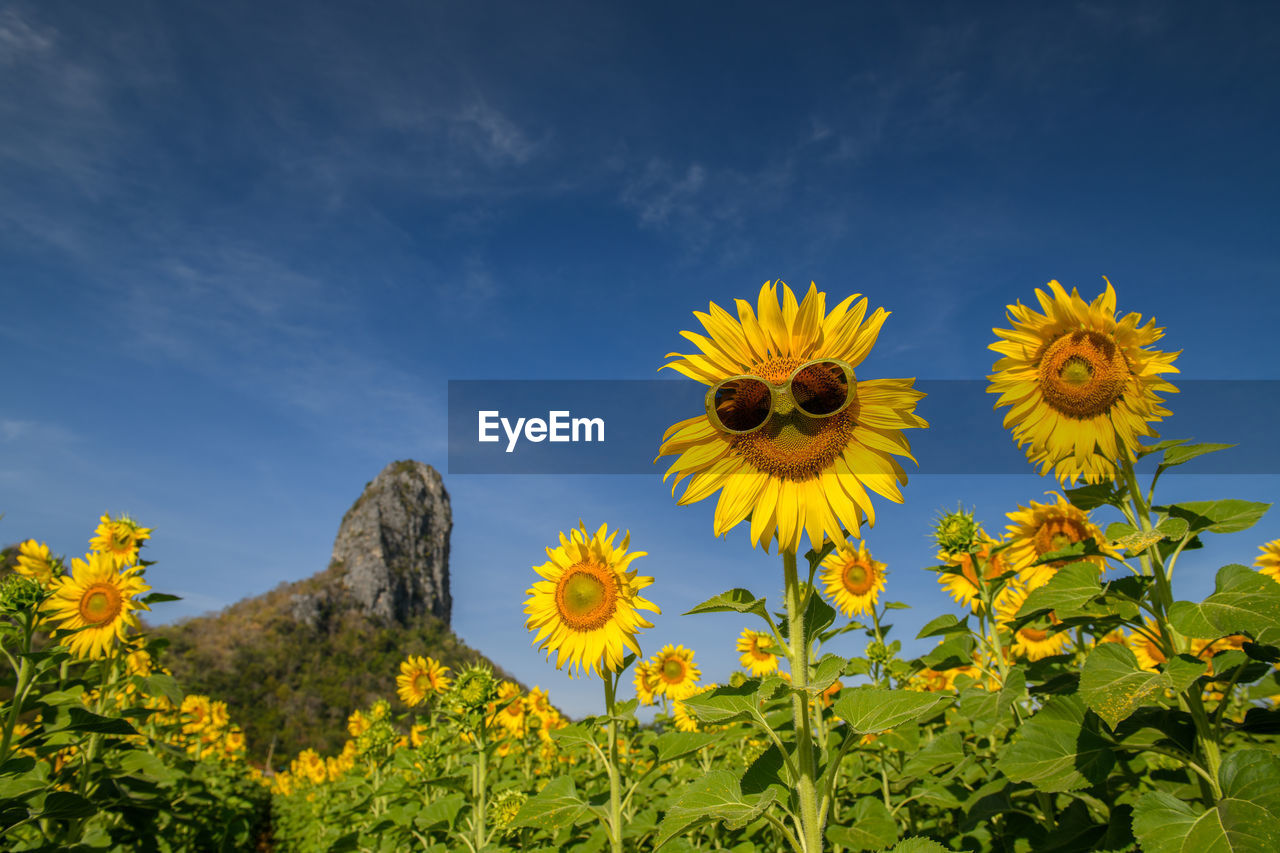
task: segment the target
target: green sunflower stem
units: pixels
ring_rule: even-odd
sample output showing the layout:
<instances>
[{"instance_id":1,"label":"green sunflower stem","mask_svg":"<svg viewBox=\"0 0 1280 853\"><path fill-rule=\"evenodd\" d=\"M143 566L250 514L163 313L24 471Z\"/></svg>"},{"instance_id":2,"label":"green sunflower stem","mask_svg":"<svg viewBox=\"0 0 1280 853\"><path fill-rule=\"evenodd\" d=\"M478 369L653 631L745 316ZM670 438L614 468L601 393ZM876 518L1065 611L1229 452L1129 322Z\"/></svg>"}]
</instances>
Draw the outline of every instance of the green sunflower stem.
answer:
<instances>
[{"instance_id":1,"label":"green sunflower stem","mask_svg":"<svg viewBox=\"0 0 1280 853\"><path fill-rule=\"evenodd\" d=\"M484 727L483 723L475 733L476 753L476 762L473 772L473 800L475 804L475 816L474 827L475 835L474 842L476 851L482 849L486 843L486 816L487 804L486 800L487 768L486 746L484 736Z\"/></svg>"},{"instance_id":2,"label":"green sunflower stem","mask_svg":"<svg viewBox=\"0 0 1280 853\"><path fill-rule=\"evenodd\" d=\"M818 806L813 738L806 690L808 686L809 644L804 617L804 601L798 576L796 552L783 550L786 607L789 623L789 656L793 685L792 698L797 744L798 787L801 843L805 853L820 853L823 845L823 829Z\"/></svg>"},{"instance_id":3,"label":"green sunflower stem","mask_svg":"<svg viewBox=\"0 0 1280 853\"><path fill-rule=\"evenodd\" d=\"M34 627L34 616L27 613L22 624L23 636L13 695L9 704L8 714L4 724L3 734L0 738L0 763L9 758L13 735L18 718L22 712L22 707L34 675L34 668L28 656L31 650L31 639Z\"/></svg>"},{"instance_id":4,"label":"green sunflower stem","mask_svg":"<svg viewBox=\"0 0 1280 853\"><path fill-rule=\"evenodd\" d=\"M616 689L613 672L606 669L604 677L606 708L609 719L607 729L609 759L607 768L610 787L609 823L608 827L612 853L622 853L621 782L618 768L619 764L617 729L617 720L615 715Z\"/></svg>"}]
</instances>

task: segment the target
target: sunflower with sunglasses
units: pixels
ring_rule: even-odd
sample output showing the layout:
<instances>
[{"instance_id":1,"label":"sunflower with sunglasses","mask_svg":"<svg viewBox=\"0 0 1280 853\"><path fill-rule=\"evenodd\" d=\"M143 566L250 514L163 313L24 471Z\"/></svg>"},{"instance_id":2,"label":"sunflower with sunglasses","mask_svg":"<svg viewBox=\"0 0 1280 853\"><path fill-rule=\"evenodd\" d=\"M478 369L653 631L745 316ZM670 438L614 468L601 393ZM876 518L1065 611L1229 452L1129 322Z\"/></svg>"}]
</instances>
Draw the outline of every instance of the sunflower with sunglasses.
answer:
<instances>
[{"instance_id":1,"label":"sunflower with sunglasses","mask_svg":"<svg viewBox=\"0 0 1280 853\"><path fill-rule=\"evenodd\" d=\"M669 427L658 456L676 456L665 477L675 476L673 488L690 478L679 504L689 504L720 492L713 528L718 537L749 517L751 545L767 548L776 537L783 552L798 552L802 533L817 550L827 538L845 544L844 527L857 537L863 522L874 525L875 511L867 490L899 503L906 474L894 456L915 460L901 429L928 426L913 410L923 393L913 389L914 379L857 380L856 367L869 353L889 312L878 308L867 318L867 300L854 294L826 312L826 296L813 283L801 302L783 282L763 284L754 310L745 300L737 300L738 320L712 302L708 313L694 312L709 334L681 333L701 351L696 354L667 354L676 360L663 365L707 385L704 414Z\"/></svg>"}]
</instances>

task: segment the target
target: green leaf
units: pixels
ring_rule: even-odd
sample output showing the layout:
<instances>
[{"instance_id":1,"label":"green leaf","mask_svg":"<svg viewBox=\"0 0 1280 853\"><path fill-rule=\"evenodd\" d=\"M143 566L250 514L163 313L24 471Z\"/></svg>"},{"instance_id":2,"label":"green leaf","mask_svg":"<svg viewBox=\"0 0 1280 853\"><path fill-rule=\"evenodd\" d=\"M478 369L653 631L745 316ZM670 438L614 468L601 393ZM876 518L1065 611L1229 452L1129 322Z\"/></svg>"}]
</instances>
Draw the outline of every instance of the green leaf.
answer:
<instances>
[{"instance_id":1,"label":"green leaf","mask_svg":"<svg viewBox=\"0 0 1280 853\"><path fill-rule=\"evenodd\" d=\"M1157 524L1155 530L1163 534L1164 538L1175 541L1180 540L1188 534L1190 527L1186 519L1178 517L1168 517Z\"/></svg>"},{"instance_id":2,"label":"green leaf","mask_svg":"<svg viewBox=\"0 0 1280 853\"><path fill-rule=\"evenodd\" d=\"M1205 661L1191 655L1179 654L1163 664L1163 672L1170 688L1176 691L1183 691L1207 671L1208 665Z\"/></svg>"},{"instance_id":3,"label":"green leaf","mask_svg":"<svg viewBox=\"0 0 1280 853\"><path fill-rule=\"evenodd\" d=\"M764 618L768 618L765 598L757 598L748 590L741 588L734 588L713 597L696 606L684 615L688 615L700 613L723 612L754 613Z\"/></svg>"},{"instance_id":4,"label":"green leaf","mask_svg":"<svg viewBox=\"0 0 1280 853\"><path fill-rule=\"evenodd\" d=\"M41 819L64 819L88 817L96 813L98 809L88 800L72 792L52 791L45 798L43 807L39 814Z\"/></svg>"},{"instance_id":5,"label":"green leaf","mask_svg":"<svg viewBox=\"0 0 1280 853\"><path fill-rule=\"evenodd\" d=\"M1152 453L1159 452L1175 446L1183 445L1187 444L1189 440L1185 439L1165 439L1148 446L1140 446L1136 448L1138 458L1142 458Z\"/></svg>"},{"instance_id":6,"label":"green leaf","mask_svg":"<svg viewBox=\"0 0 1280 853\"><path fill-rule=\"evenodd\" d=\"M590 723L577 723L558 729L551 730L550 734L553 739L567 746L574 745L582 745L588 747L595 742L595 730Z\"/></svg>"},{"instance_id":7,"label":"green leaf","mask_svg":"<svg viewBox=\"0 0 1280 853\"><path fill-rule=\"evenodd\" d=\"M658 763L666 763L697 752L720 739L719 734L692 732L677 732L665 733L657 738L655 742Z\"/></svg>"},{"instance_id":8,"label":"green leaf","mask_svg":"<svg viewBox=\"0 0 1280 853\"><path fill-rule=\"evenodd\" d=\"M1232 448L1238 445L1230 444L1203 443L1201 444L1184 444L1166 449L1159 467L1167 468L1182 464L1193 459L1206 454Z\"/></svg>"},{"instance_id":9,"label":"green leaf","mask_svg":"<svg viewBox=\"0 0 1280 853\"><path fill-rule=\"evenodd\" d=\"M140 599L142 603L149 605L151 604L183 600L182 597L158 592L152 592Z\"/></svg>"},{"instance_id":10,"label":"green leaf","mask_svg":"<svg viewBox=\"0 0 1280 853\"><path fill-rule=\"evenodd\" d=\"M902 602L887 602L882 606L887 610L906 609L910 609L910 605Z\"/></svg>"},{"instance_id":11,"label":"green leaf","mask_svg":"<svg viewBox=\"0 0 1280 853\"><path fill-rule=\"evenodd\" d=\"M1280 628L1280 584L1242 565L1234 564L1220 568L1215 581L1215 592L1199 604L1182 601L1174 602L1169 611L1169 621L1177 631L1185 636L1204 639L1211 639L1235 633L1246 632L1255 636L1268 629Z\"/></svg>"},{"instance_id":12,"label":"green leaf","mask_svg":"<svg viewBox=\"0 0 1280 853\"><path fill-rule=\"evenodd\" d=\"M935 840L918 836L903 840L892 849L891 853L952 853Z\"/></svg>"},{"instance_id":13,"label":"green leaf","mask_svg":"<svg viewBox=\"0 0 1280 853\"><path fill-rule=\"evenodd\" d=\"M1062 567L1043 585L1030 592L1018 612L1018 617L1030 616L1040 612L1053 611L1060 619L1080 615L1087 615L1085 608L1095 598L1103 593L1099 580L1100 570L1096 564L1085 562L1077 562Z\"/></svg>"},{"instance_id":14,"label":"green leaf","mask_svg":"<svg viewBox=\"0 0 1280 853\"><path fill-rule=\"evenodd\" d=\"M1129 716L1148 699L1168 686L1168 681L1163 674L1145 671L1139 667L1134 651L1119 643L1101 643L1091 651L1081 673L1079 695L1085 704L1113 728Z\"/></svg>"},{"instance_id":15,"label":"green leaf","mask_svg":"<svg viewBox=\"0 0 1280 853\"><path fill-rule=\"evenodd\" d=\"M168 698L175 706L180 706L183 701L183 691L173 676L161 673L157 673L146 677L142 679L143 684L142 689L148 696Z\"/></svg>"},{"instance_id":16,"label":"green leaf","mask_svg":"<svg viewBox=\"0 0 1280 853\"><path fill-rule=\"evenodd\" d=\"M132 735L137 734L136 729L124 719L107 717L96 714L83 708L73 707L68 709L70 723L65 729L69 731L78 731L103 734L126 735Z\"/></svg>"},{"instance_id":17,"label":"green leaf","mask_svg":"<svg viewBox=\"0 0 1280 853\"><path fill-rule=\"evenodd\" d=\"M958 732L946 732L935 737L932 742L912 754L902 769L903 774L920 778L936 768L958 764L964 759L963 738Z\"/></svg>"},{"instance_id":18,"label":"green leaf","mask_svg":"<svg viewBox=\"0 0 1280 853\"><path fill-rule=\"evenodd\" d=\"M963 666L971 666L973 662L972 653L975 646L975 640L972 635L967 633L952 636L941 643L927 654L920 659L927 667L937 670L943 670Z\"/></svg>"},{"instance_id":19,"label":"green leaf","mask_svg":"<svg viewBox=\"0 0 1280 853\"><path fill-rule=\"evenodd\" d=\"M1134 811L1133 829L1145 853L1235 853L1239 851L1272 851L1280 849L1280 757L1263 750L1239 749L1228 753L1218 773L1224 797L1212 808L1202 811L1164 792L1148 793L1137 801Z\"/></svg>"},{"instance_id":20,"label":"green leaf","mask_svg":"<svg viewBox=\"0 0 1280 853\"><path fill-rule=\"evenodd\" d=\"M958 619L952 614L943 614L925 624L917 635L917 640L933 636L943 636L955 633L969 633L969 628L967 624L968 614L962 619Z\"/></svg>"},{"instance_id":21,"label":"green leaf","mask_svg":"<svg viewBox=\"0 0 1280 853\"><path fill-rule=\"evenodd\" d=\"M1070 791L1101 782L1114 765L1115 757L1110 741L1101 734L1098 717L1087 710L1079 697L1072 695L1058 695L1050 698L1040 710L1018 730L1015 740L997 763L998 768L1010 779L1016 782L1029 782L1039 789L1050 793Z\"/></svg>"},{"instance_id":22,"label":"green leaf","mask_svg":"<svg viewBox=\"0 0 1280 853\"><path fill-rule=\"evenodd\" d=\"M1100 506L1107 505L1118 506L1121 499L1120 494L1111 482L1065 490L1065 496L1076 507L1087 512Z\"/></svg>"},{"instance_id":23,"label":"green leaf","mask_svg":"<svg viewBox=\"0 0 1280 853\"><path fill-rule=\"evenodd\" d=\"M414 820L415 825L420 829L425 830L438 825L448 828L452 827L461 809L466 803L466 795L459 793L447 795L432 802L420 810Z\"/></svg>"},{"instance_id":24,"label":"green leaf","mask_svg":"<svg viewBox=\"0 0 1280 853\"><path fill-rule=\"evenodd\" d=\"M748 797L743 795L738 779L727 770L714 770L691 784L683 794L669 807L661 824L654 849L659 848L675 837L704 824L723 821L730 830L739 829L756 819L776 798L775 788L771 788L762 794Z\"/></svg>"},{"instance_id":25,"label":"green leaf","mask_svg":"<svg viewBox=\"0 0 1280 853\"><path fill-rule=\"evenodd\" d=\"M827 654L813 668L813 672L809 680L808 692L815 695L820 694L833 684L841 674L849 660L834 654Z\"/></svg>"},{"instance_id":26,"label":"green leaf","mask_svg":"<svg viewBox=\"0 0 1280 853\"><path fill-rule=\"evenodd\" d=\"M572 776L565 775L557 777L548 783L541 792L526 801L510 824L512 828L520 826L532 826L552 831L573 825L583 817L589 806L578 796Z\"/></svg>"},{"instance_id":27,"label":"green leaf","mask_svg":"<svg viewBox=\"0 0 1280 853\"><path fill-rule=\"evenodd\" d=\"M859 734L877 734L900 724L925 718L940 710L943 705L950 704L951 697L912 691L865 687L843 690L833 709L834 714L844 720L851 730Z\"/></svg>"},{"instance_id":28,"label":"green leaf","mask_svg":"<svg viewBox=\"0 0 1280 853\"><path fill-rule=\"evenodd\" d=\"M721 723L753 716L758 710L757 689L762 686L759 682L748 680L738 687L728 686L721 686L683 700L685 707L701 721L712 723Z\"/></svg>"},{"instance_id":29,"label":"green leaf","mask_svg":"<svg viewBox=\"0 0 1280 853\"><path fill-rule=\"evenodd\" d=\"M1204 531L1219 533L1226 533L1242 531L1251 528L1269 508L1272 504L1230 499L1225 500L1186 502L1158 508L1171 517L1183 518L1188 522L1190 531L1196 533Z\"/></svg>"},{"instance_id":30,"label":"green leaf","mask_svg":"<svg viewBox=\"0 0 1280 853\"><path fill-rule=\"evenodd\" d=\"M898 839L898 824L880 798L868 796L860 799L856 802L844 825L829 825L826 831L827 840L853 851L878 851L893 845Z\"/></svg>"}]
</instances>

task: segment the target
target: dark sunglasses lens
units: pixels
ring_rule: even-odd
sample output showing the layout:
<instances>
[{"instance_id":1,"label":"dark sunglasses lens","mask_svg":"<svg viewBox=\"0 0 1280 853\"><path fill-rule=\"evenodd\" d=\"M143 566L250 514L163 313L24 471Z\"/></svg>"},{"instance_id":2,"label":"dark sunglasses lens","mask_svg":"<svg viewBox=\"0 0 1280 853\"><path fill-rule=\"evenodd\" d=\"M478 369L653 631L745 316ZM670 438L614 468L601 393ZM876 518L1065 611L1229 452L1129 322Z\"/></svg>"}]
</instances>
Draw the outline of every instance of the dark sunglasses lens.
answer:
<instances>
[{"instance_id":1,"label":"dark sunglasses lens","mask_svg":"<svg viewBox=\"0 0 1280 853\"><path fill-rule=\"evenodd\" d=\"M772 401L769 386L760 379L740 378L727 381L716 389L714 400L716 414L723 425L731 431L740 432L751 430L760 427L768 418L772 407Z\"/></svg>"},{"instance_id":2,"label":"dark sunglasses lens","mask_svg":"<svg viewBox=\"0 0 1280 853\"><path fill-rule=\"evenodd\" d=\"M811 364L805 367L794 376L791 387L797 406L805 413L814 416L823 416L832 414L840 410L848 401L850 389L848 376L843 368L835 362L825 361Z\"/></svg>"}]
</instances>

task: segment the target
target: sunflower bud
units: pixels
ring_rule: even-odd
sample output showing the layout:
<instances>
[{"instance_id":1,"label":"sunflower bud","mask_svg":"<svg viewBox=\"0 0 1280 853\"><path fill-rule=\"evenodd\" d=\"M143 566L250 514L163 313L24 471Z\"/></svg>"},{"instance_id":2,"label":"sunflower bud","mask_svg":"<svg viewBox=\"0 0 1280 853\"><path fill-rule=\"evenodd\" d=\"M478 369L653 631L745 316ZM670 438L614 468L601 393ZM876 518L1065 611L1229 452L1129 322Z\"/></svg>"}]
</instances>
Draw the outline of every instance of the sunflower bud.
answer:
<instances>
[{"instance_id":1,"label":"sunflower bud","mask_svg":"<svg viewBox=\"0 0 1280 853\"><path fill-rule=\"evenodd\" d=\"M497 685L491 669L483 664L473 664L461 670L454 682L452 690L452 703L457 714L484 709L486 705L496 697Z\"/></svg>"},{"instance_id":2,"label":"sunflower bud","mask_svg":"<svg viewBox=\"0 0 1280 853\"><path fill-rule=\"evenodd\" d=\"M7 613L20 613L32 610L41 602L44 596L42 588L38 582L30 578L17 574L11 574L0 583L0 611Z\"/></svg>"},{"instance_id":3,"label":"sunflower bud","mask_svg":"<svg viewBox=\"0 0 1280 853\"><path fill-rule=\"evenodd\" d=\"M967 512L960 505L955 512L943 513L935 526L934 535L938 548L945 553L966 553L971 550L980 537L979 526L972 512Z\"/></svg>"},{"instance_id":4,"label":"sunflower bud","mask_svg":"<svg viewBox=\"0 0 1280 853\"><path fill-rule=\"evenodd\" d=\"M513 789L507 789L497 794L489 804L488 815L489 822L495 829L503 830L512 822L523 806L527 798L526 793Z\"/></svg>"}]
</instances>

